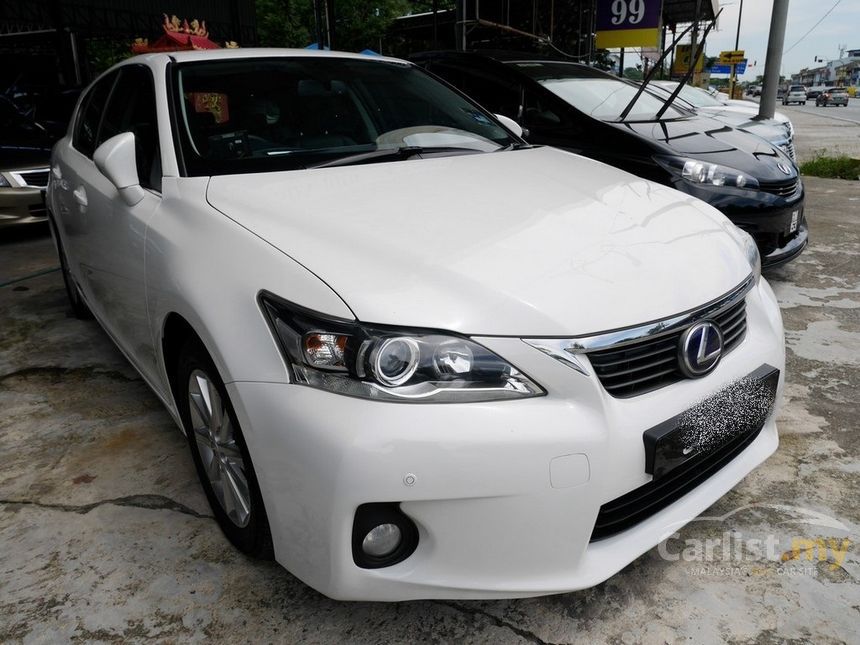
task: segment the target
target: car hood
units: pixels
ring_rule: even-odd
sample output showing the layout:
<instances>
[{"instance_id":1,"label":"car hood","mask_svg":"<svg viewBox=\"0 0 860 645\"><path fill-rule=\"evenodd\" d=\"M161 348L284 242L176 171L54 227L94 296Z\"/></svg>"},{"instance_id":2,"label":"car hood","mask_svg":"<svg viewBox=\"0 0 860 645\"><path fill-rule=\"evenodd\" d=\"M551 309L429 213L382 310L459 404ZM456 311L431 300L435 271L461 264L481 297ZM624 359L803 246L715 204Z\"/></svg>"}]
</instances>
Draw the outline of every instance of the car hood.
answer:
<instances>
[{"instance_id":1,"label":"car hood","mask_svg":"<svg viewBox=\"0 0 860 645\"><path fill-rule=\"evenodd\" d=\"M732 224L714 209L693 198L593 161L551 148L536 148L493 153L432 158L357 166L212 177L207 188L208 203L314 272L342 297L360 321L443 329L469 334L535 336L563 336L592 333L651 321L697 307L729 291L751 273ZM302 302L299 294L284 293L280 296Z\"/></svg>"},{"instance_id":2,"label":"car hood","mask_svg":"<svg viewBox=\"0 0 860 645\"><path fill-rule=\"evenodd\" d=\"M692 158L723 165L740 170L764 182L783 182L797 177L794 168L788 175L778 166L785 161L784 155L776 150L773 145L758 136L731 126L717 119L698 115L682 119L659 121L613 123L614 127L624 128L658 143L662 153Z\"/></svg>"},{"instance_id":3,"label":"car hood","mask_svg":"<svg viewBox=\"0 0 860 645\"><path fill-rule=\"evenodd\" d=\"M735 111L716 108L701 108L700 111L710 117L737 128L756 135L772 142L784 142L788 140L789 133L786 127L780 122L774 119L767 119L761 120L754 118L756 114L750 114L744 111Z\"/></svg>"},{"instance_id":4,"label":"car hood","mask_svg":"<svg viewBox=\"0 0 860 645\"><path fill-rule=\"evenodd\" d=\"M50 147L35 146L26 146L6 145L0 144L0 170L15 170L36 167L46 167L49 165L51 152Z\"/></svg>"}]
</instances>

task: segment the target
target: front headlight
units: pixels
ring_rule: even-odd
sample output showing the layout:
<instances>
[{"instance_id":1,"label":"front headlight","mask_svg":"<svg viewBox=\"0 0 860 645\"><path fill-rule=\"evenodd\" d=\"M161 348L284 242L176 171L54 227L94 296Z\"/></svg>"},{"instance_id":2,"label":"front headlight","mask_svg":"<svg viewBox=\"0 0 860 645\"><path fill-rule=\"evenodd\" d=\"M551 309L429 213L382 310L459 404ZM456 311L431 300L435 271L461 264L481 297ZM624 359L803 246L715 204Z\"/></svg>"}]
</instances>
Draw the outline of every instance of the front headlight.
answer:
<instances>
[{"instance_id":1,"label":"front headlight","mask_svg":"<svg viewBox=\"0 0 860 645\"><path fill-rule=\"evenodd\" d=\"M761 258L759 250L755 241L748 233L738 228L742 246L753 273L754 281L757 285L761 276Z\"/></svg>"},{"instance_id":2,"label":"front headlight","mask_svg":"<svg viewBox=\"0 0 860 645\"><path fill-rule=\"evenodd\" d=\"M444 403L517 399L543 395L544 391L523 373L486 348L464 337L432 331L383 327L341 319L328 318L287 302L264 291L260 296L260 304L270 324L294 382L341 394L386 401Z\"/></svg>"},{"instance_id":3,"label":"front headlight","mask_svg":"<svg viewBox=\"0 0 860 645\"><path fill-rule=\"evenodd\" d=\"M669 156L655 156L654 160L662 167L692 183L719 186L728 186L740 188L759 188L759 183L755 178L744 172L725 166L688 158Z\"/></svg>"}]
</instances>

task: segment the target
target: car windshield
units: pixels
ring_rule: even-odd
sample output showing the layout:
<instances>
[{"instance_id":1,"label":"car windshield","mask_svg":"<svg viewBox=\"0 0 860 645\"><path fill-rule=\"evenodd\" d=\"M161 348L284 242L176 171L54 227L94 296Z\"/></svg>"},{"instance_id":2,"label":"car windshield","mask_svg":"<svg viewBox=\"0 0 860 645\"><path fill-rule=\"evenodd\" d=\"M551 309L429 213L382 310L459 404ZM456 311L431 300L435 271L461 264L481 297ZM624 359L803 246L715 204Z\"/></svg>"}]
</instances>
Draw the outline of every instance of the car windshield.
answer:
<instances>
[{"instance_id":1,"label":"car windshield","mask_svg":"<svg viewBox=\"0 0 860 645\"><path fill-rule=\"evenodd\" d=\"M848 91L844 88L831 88L827 90L827 91L832 94L846 94L847 92Z\"/></svg>"},{"instance_id":2,"label":"car windshield","mask_svg":"<svg viewBox=\"0 0 860 645\"><path fill-rule=\"evenodd\" d=\"M210 61L178 64L172 74L175 119L187 174L202 175L298 169L326 165L341 165L413 158L415 152L431 154L462 154L497 151L518 143L487 113L414 66L395 62L319 56Z\"/></svg>"},{"instance_id":3,"label":"car windshield","mask_svg":"<svg viewBox=\"0 0 860 645\"><path fill-rule=\"evenodd\" d=\"M617 121L628 104L637 93L637 86L594 69L575 64L560 62L530 62L512 63L518 70L534 79L547 89L582 112L600 120L609 121ZM631 121L652 120L665 104L664 100L646 90L638 99L625 120ZM667 110L662 118L670 119L688 115L672 106Z\"/></svg>"},{"instance_id":4,"label":"car windshield","mask_svg":"<svg viewBox=\"0 0 860 645\"><path fill-rule=\"evenodd\" d=\"M790 92L804 92L805 88L802 86L791 86L790 88Z\"/></svg>"},{"instance_id":5,"label":"car windshield","mask_svg":"<svg viewBox=\"0 0 860 645\"><path fill-rule=\"evenodd\" d=\"M685 85L682 88L678 96L685 101L695 107L701 108L704 107L724 107L723 103L702 89ZM657 82L657 87L670 93L675 91L679 83L671 82Z\"/></svg>"}]
</instances>

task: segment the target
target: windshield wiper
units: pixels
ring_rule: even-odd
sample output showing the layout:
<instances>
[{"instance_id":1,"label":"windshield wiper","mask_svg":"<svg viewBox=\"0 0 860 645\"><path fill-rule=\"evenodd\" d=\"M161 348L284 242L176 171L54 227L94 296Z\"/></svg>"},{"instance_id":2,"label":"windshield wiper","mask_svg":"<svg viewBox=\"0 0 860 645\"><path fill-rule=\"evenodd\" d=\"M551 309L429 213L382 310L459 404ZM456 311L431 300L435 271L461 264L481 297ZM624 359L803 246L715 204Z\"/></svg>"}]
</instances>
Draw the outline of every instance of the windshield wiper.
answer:
<instances>
[{"instance_id":1,"label":"windshield wiper","mask_svg":"<svg viewBox=\"0 0 860 645\"><path fill-rule=\"evenodd\" d=\"M675 100L683 88L689 81L696 66L696 62L703 53L706 40L708 35L715 25L718 18L722 11L722 7L717 13L712 21L707 27L702 35L695 52L691 52L690 64L686 73L672 93L670 97L656 115L656 120L660 120L663 115Z\"/></svg>"},{"instance_id":2,"label":"windshield wiper","mask_svg":"<svg viewBox=\"0 0 860 645\"><path fill-rule=\"evenodd\" d=\"M472 148L437 146L432 147L414 146L402 146L397 148L380 149L366 152L353 154L316 164L307 165L307 168L319 168L366 164L392 159L403 160L426 153L442 153L446 152L463 153L479 153L483 151Z\"/></svg>"},{"instance_id":3,"label":"windshield wiper","mask_svg":"<svg viewBox=\"0 0 860 645\"><path fill-rule=\"evenodd\" d=\"M663 64L666 58L675 48L680 41L692 30L696 23L695 20L675 38L669 47L664 49L660 57L653 65L650 71L643 80L634 96L621 113L618 119L619 122L623 122L629 114L640 97L656 74L658 70L662 69ZM666 104L659 114L658 121L667 108L668 104L672 102L680 89L688 80L696 64L692 62L698 60L705 41L704 35L701 40L696 52L690 52L696 56L691 57L691 62L688 73L675 92L670 102ZM717 19L722 11L722 7L718 12L713 21L706 31L705 36L715 24Z\"/></svg>"}]
</instances>

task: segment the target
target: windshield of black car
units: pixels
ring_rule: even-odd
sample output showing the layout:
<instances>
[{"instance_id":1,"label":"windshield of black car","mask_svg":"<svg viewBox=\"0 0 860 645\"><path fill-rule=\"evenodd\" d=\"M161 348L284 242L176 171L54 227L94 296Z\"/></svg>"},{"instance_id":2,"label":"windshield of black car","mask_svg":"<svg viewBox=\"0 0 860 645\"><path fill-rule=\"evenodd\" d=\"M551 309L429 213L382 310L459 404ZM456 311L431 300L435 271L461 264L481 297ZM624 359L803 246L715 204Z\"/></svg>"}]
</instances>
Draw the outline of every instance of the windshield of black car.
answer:
<instances>
[{"instance_id":1,"label":"windshield of black car","mask_svg":"<svg viewBox=\"0 0 860 645\"><path fill-rule=\"evenodd\" d=\"M320 165L338 158L385 149L421 148L451 151L491 152L516 143L491 115L437 81L415 66L393 62L321 56L307 56L209 61L177 64L172 75L175 119L187 174L202 175L298 169Z\"/></svg>"},{"instance_id":2,"label":"windshield of black car","mask_svg":"<svg viewBox=\"0 0 860 645\"><path fill-rule=\"evenodd\" d=\"M591 68L576 64L560 62L529 62L513 62L513 66L580 111L597 119L608 121L617 121L638 90L636 85ZM630 121L651 121L666 102L646 89L637 100L625 120ZM662 118L671 119L689 115L671 105L666 111Z\"/></svg>"},{"instance_id":3,"label":"windshield of black car","mask_svg":"<svg viewBox=\"0 0 860 645\"><path fill-rule=\"evenodd\" d=\"M726 107L723 103L704 90L700 88L684 85L677 96L689 104L697 108L708 107ZM655 88L671 95L677 87L678 83L672 82L659 82L655 84Z\"/></svg>"}]
</instances>

